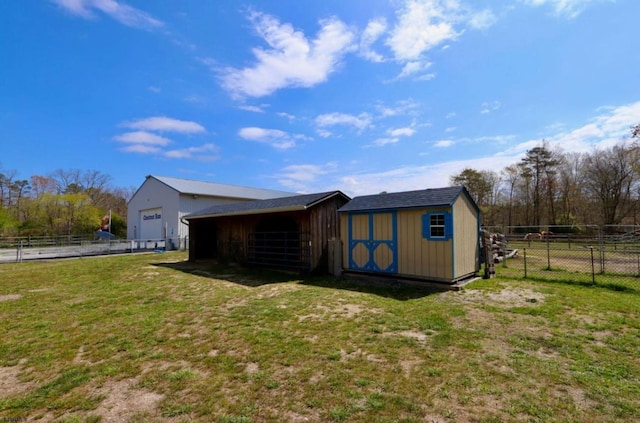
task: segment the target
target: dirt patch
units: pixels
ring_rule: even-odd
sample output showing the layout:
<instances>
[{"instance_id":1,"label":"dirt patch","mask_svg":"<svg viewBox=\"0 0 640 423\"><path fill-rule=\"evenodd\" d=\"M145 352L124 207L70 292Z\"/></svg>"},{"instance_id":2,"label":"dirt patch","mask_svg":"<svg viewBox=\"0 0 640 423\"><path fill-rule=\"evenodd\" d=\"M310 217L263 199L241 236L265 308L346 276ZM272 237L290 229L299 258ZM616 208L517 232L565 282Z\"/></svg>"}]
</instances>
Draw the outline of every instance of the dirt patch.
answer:
<instances>
[{"instance_id":1,"label":"dirt patch","mask_svg":"<svg viewBox=\"0 0 640 423\"><path fill-rule=\"evenodd\" d=\"M534 291L530 289L518 288L512 288L508 287L498 291L490 291L464 290L457 293L446 293L442 295L452 296L456 299L466 303L479 303L500 306L512 307L531 306L544 302L546 295L542 293Z\"/></svg>"},{"instance_id":2,"label":"dirt patch","mask_svg":"<svg viewBox=\"0 0 640 423\"><path fill-rule=\"evenodd\" d=\"M145 414L154 415L160 402L165 396L153 392L135 388L138 383L138 379L126 379L118 381L109 381L95 390L95 395L104 396L105 398L99 406L91 413L101 416L103 421L118 423L124 423L130 421L135 415Z\"/></svg>"},{"instance_id":3,"label":"dirt patch","mask_svg":"<svg viewBox=\"0 0 640 423\"><path fill-rule=\"evenodd\" d=\"M0 399L7 398L27 391L35 386L33 383L23 382L18 378L22 371L22 364L26 361L21 361L17 366L0 367Z\"/></svg>"},{"instance_id":4,"label":"dirt patch","mask_svg":"<svg viewBox=\"0 0 640 423\"><path fill-rule=\"evenodd\" d=\"M8 294L6 295L0 295L0 302L7 301L19 300L19 299L23 298L23 295L19 294Z\"/></svg>"},{"instance_id":5,"label":"dirt patch","mask_svg":"<svg viewBox=\"0 0 640 423\"><path fill-rule=\"evenodd\" d=\"M368 308L358 304L350 304L339 304L334 307L329 307L322 305L316 305L315 308L318 312L304 315L298 317L298 321L324 319L334 319L353 318L364 313L381 313L381 310L377 309Z\"/></svg>"},{"instance_id":6,"label":"dirt patch","mask_svg":"<svg viewBox=\"0 0 640 423\"><path fill-rule=\"evenodd\" d=\"M414 339L420 342L422 342L426 341L427 337L426 333L415 331L403 331L399 332L395 332L392 334Z\"/></svg>"},{"instance_id":7,"label":"dirt patch","mask_svg":"<svg viewBox=\"0 0 640 423\"><path fill-rule=\"evenodd\" d=\"M252 362L251 362L247 364L245 368L245 372L248 374L254 374L258 372L259 371L259 367L258 363Z\"/></svg>"},{"instance_id":8,"label":"dirt patch","mask_svg":"<svg viewBox=\"0 0 640 423\"><path fill-rule=\"evenodd\" d=\"M301 287L293 283L287 283L285 284L278 284L271 286L267 288L263 288L262 292L261 292L256 295L256 299L273 298L285 293L298 291Z\"/></svg>"}]
</instances>

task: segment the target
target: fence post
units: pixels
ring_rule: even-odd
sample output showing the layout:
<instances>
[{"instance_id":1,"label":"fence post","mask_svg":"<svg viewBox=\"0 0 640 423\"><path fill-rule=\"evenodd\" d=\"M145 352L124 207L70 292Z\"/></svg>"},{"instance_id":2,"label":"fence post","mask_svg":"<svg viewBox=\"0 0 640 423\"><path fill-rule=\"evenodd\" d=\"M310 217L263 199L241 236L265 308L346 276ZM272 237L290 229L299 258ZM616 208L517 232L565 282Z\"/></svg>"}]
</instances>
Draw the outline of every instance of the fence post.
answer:
<instances>
[{"instance_id":1,"label":"fence post","mask_svg":"<svg viewBox=\"0 0 640 423\"><path fill-rule=\"evenodd\" d=\"M604 234L604 227L600 227L599 242L599 253L600 269L600 273L603 274L605 273L605 252L606 246Z\"/></svg>"},{"instance_id":2,"label":"fence post","mask_svg":"<svg viewBox=\"0 0 640 423\"><path fill-rule=\"evenodd\" d=\"M547 259L548 265L546 270L551 270L550 255L550 236L547 232L546 237L547 255Z\"/></svg>"},{"instance_id":3,"label":"fence post","mask_svg":"<svg viewBox=\"0 0 640 423\"><path fill-rule=\"evenodd\" d=\"M596 285L595 284L595 271L594 260L593 247L590 247L591 262L592 272L592 284Z\"/></svg>"},{"instance_id":4,"label":"fence post","mask_svg":"<svg viewBox=\"0 0 640 423\"><path fill-rule=\"evenodd\" d=\"M523 249L524 257L524 277L526 280L527 276L527 252L526 248Z\"/></svg>"}]
</instances>

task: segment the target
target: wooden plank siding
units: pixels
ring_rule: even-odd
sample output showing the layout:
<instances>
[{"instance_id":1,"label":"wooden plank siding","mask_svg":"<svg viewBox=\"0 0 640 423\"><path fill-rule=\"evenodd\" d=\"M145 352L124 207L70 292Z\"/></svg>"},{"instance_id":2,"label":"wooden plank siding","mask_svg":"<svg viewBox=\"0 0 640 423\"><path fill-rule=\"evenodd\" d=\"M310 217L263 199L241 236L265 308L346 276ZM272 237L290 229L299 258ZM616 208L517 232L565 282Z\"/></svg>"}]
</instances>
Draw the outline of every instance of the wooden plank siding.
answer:
<instances>
[{"instance_id":1,"label":"wooden plank siding","mask_svg":"<svg viewBox=\"0 0 640 423\"><path fill-rule=\"evenodd\" d=\"M476 273L480 268L479 222L480 218L472 204L466 196L459 196L453 207L453 215L454 229L453 236L455 261L454 266L455 271L454 276L456 279Z\"/></svg>"},{"instance_id":2,"label":"wooden plank siding","mask_svg":"<svg viewBox=\"0 0 640 423\"><path fill-rule=\"evenodd\" d=\"M444 211L440 209L419 209L419 210L398 211L398 253L399 259L398 274L405 275L419 276L436 280L451 280L453 276L453 257L452 240L440 241L431 241L423 238L423 215L430 212Z\"/></svg>"}]
</instances>

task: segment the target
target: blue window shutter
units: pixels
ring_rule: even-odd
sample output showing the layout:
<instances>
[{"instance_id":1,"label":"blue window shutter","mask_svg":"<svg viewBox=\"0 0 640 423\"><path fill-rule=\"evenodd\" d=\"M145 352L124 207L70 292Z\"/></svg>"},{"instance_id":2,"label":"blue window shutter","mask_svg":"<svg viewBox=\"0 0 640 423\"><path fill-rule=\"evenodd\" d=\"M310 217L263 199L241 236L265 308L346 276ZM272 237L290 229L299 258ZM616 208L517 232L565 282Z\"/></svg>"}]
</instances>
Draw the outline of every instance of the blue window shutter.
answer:
<instances>
[{"instance_id":1,"label":"blue window shutter","mask_svg":"<svg viewBox=\"0 0 640 423\"><path fill-rule=\"evenodd\" d=\"M452 214L447 212L446 214L445 212L445 239L447 240L453 238L453 216Z\"/></svg>"},{"instance_id":2,"label":"blue window shutter","mask_svg":"<svg viewBox=\"0 0 640 423\"><path fill-rule=\"evenodd\" d=\"M422 237L426 239L430 239L430 214L428 213L423 215L422 216Z\"/></svg>"}]
</instances>

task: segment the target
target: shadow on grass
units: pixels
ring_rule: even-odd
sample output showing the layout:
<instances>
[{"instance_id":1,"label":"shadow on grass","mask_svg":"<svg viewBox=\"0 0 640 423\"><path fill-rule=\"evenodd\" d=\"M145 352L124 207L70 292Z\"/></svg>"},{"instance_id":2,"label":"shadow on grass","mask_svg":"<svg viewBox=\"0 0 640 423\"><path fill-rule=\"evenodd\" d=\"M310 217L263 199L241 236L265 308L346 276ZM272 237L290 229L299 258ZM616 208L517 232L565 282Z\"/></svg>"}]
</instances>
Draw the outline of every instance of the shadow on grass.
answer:
<instances>
[{"instance_id":1,"label":"shadow on grass","mask_svg":"<svg viewBox=\"0 0 640 423\"><path fill-rule=\"evenodd\" d=\"M288 272L265 269L246 268L237 266L222 265L213 261L205 261L191 262L178 262L157 263L153 265L172 269L198 276L227 281L247 287L257 287L274 284L296 282L303 285L332 289L346 290L371 294L403 301L420 298L446 291L445 285L442 289L432 286L419 286L419 284L407 284L395 279L367 278L359 277L355 278L347 277L336 278L329 276L306 275L294 272Z\"/></svg>"}]
</instances>

